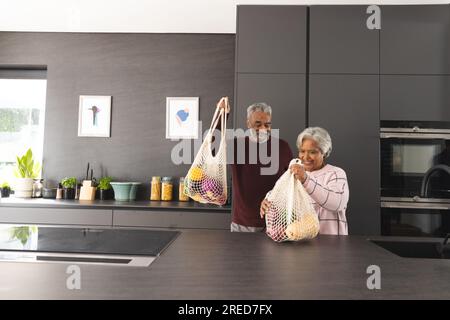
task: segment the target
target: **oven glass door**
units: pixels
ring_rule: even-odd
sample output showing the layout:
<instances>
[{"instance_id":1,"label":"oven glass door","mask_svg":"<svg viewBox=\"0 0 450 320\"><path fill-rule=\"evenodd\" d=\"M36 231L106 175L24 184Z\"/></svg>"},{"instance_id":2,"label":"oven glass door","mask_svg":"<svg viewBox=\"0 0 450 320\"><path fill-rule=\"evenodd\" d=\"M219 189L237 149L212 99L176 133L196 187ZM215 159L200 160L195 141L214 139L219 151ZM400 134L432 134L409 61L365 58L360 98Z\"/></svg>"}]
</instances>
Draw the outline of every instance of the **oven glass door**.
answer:
<instances>
[{"instance_id":1,"label":"oven glass door","mask_svg":"<svg viewBox=\"0 0 450 320\"><path fill-rule=\"evenodd\" d=\"M440 164L450 165L450 140L443 139L405 138L392 137L390 138L382 138L380 143L381 153L381 196L398 197L409 197L420 196L421 185L424 176L427 171L434 166ZM426 197L435 198L450 198L450 176L444 172L437 171L431 176L428 189L429 193Z\"/></svg>"},{"instance_id":2,"label":"oven glass door","mask_svg":"<svg viewBox=\"0 0 450 320\"><path fill-rule=\"evenodd\" d=\"M381 208L381 234L387 236L400 236L423 237L445 237L450 231L450 210L418 208Z\"/></svg>"}]
</instances>

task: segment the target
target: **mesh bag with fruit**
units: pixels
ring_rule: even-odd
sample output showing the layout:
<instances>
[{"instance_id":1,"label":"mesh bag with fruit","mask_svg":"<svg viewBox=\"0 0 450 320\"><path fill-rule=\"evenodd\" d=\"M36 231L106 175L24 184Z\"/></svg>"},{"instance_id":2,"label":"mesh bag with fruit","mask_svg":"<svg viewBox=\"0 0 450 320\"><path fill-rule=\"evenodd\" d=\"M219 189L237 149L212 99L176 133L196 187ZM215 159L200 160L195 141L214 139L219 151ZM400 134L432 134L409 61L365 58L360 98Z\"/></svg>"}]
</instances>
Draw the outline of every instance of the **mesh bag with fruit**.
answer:
<instances>
[{"instance_id":1,"label":"mesh bag with fruit","mask_svg":"<svg viewBox=\"0 0 450 320\"><path fill-rule=\"evenodd\" d=\"M319 222L318 217L311 203L310 197L299 180L295 179L289 168L278 180L275 185L266 198L270 204L265 216L266 224L266 234L272 239L277 242L288 241L296 241L315 238L319 231ZM300 159L293 159L289 166L300 163Z\"/></svg>"},{"instance_id":2,"label":"mesh bag with fruit","mask_svg":"<svg viewBox=\"0 0 450 320\"><path fill-rule=\"evenodd\" d=\"M224 97L219 101L211 123L211 126L194 160L194 161L185 178L184 193L197 202L221 205L225 204L227 200L227 186L226 159L226 109L222 107L225 106L229 111L229 105L228 98ZM211 148L214 131L217 127L220 120L221 126L221 131L220 144L214 156Z\"/></svg>"}]
</instances>

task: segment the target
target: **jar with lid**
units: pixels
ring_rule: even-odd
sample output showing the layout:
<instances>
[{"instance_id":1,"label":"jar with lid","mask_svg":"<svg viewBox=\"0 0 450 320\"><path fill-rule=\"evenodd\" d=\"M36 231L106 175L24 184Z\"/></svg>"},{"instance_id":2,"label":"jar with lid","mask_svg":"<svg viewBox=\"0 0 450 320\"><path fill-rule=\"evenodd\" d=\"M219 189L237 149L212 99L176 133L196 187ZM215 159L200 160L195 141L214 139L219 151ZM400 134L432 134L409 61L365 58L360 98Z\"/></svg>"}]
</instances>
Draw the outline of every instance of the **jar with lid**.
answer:
<instances>
[{"instance_id":1,"label":"jar with lid","mask_svg":"<svg viewBox=\"0 0 450 320\"><path fill-rule=\"evenodd\" d=\"M37 198L42 197L43 181L42 179L35 179L32 186L32 198Z\"/></svg>"},{"instance_id":2,"label":"jar with lid","mask_svg":"<svg viewBox=\"0 0 450 320\"><path fill-rule=\"evenodd\" d=\"M189 201L189 197L185 194L184 193L184 183L185 179L184 177L180 177L179 182L179 201Z\"/></svg>"},{"instance_id":3,"label":"jar with lid","mask_svg":"<svg viewBox=\"0 0 450 320\"><path fill-rule=\"evenodd\" d=\"M63 195L63 189L61 183L59 183L58 186L56 195L56 199L62 199Z\"/></svg>"},{"instance_id":4,"label":"jar with lid","mask_svg":"<svg viewBox=\"0 0 450 320\"><path fill-rule=\"evenodd\" d=\"M173 199L173 187L172 178L170 177L163 177L162 182L162 187L161 200L166 201L172 201Z\"/></svg>"},{"instance_id":5,"label":"jar with lid","mask_svg":"<svg viewBox=\"0 0 450 320\"><path fill-rule=\"evenodd\" d=\"M153 176L152 178L151 185L151 191L150 200L161 200L161 177L157 176Z\"/></svg>"}]
</instances>

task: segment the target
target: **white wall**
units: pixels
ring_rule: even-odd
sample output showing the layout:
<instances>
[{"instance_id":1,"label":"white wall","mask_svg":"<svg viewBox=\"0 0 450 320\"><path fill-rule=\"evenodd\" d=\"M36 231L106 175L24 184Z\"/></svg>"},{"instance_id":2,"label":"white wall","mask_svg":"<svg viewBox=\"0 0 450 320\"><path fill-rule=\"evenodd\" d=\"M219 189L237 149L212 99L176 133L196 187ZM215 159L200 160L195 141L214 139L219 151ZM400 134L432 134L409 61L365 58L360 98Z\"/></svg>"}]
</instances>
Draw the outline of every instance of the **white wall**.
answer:
<instances>
[{"instance_id":1,"label":"white wall","mask_svg":"<svg viewBox=\"0 0 450 320\"><path fill-rule=\"evenodd\" d=\"M390 0L381 1L341 0L330 0L326 1L314 0L203 0L0 0L0 31L34 31L57 32L134 32L157 33L235 33L236 5L241 4L427 4L450 3L449 0L396 1Z\"/></svg>"}]
</instances>

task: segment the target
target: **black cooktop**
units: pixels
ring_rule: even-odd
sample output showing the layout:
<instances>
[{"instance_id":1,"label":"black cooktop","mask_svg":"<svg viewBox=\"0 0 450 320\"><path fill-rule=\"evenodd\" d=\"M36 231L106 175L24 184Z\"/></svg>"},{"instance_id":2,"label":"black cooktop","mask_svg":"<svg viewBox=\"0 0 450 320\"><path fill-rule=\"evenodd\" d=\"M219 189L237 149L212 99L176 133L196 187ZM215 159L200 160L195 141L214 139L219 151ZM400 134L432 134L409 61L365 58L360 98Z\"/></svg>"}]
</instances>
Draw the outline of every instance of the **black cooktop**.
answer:
<instances>
[{"instance_id":1,"label":"black cooktop","mask_svg":"<svg viewBox=\"0 0 450 320\"><path fill-rule=\"evenodd\" d=\"M103 254L126 255L135 255L156 256L164 250L177 236L181 232L175 231L151 230L102 229L83 228L42 227L29 226L0 225L0 250L13 251L21 251L71 253Z\"/></svg>"}]
</instances>

